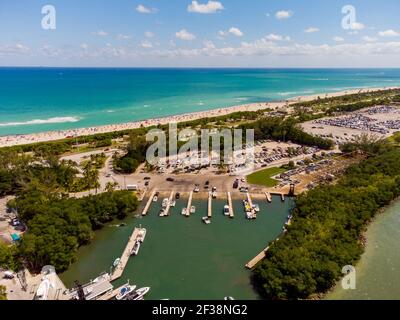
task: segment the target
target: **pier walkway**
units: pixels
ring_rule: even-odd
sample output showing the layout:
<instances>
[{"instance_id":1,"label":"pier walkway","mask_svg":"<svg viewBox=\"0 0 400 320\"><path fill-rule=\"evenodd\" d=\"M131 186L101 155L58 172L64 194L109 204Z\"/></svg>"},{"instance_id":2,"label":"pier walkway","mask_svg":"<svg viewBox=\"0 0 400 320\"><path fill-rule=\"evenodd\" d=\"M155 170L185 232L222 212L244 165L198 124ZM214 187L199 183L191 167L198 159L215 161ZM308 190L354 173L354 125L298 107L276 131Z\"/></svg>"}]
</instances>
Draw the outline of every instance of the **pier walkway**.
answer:
<instances>
[{"instance_id":1,"label":"pier walkway","mask_svg":"<svg viewBox=\"0 0 400 320\"><path fill-rule=\"evenodd\" d=\"M213 193L209 192L208 199L208 218L211 218L212 216L212 194Z\"/></svg>"},{"instance_id":2,"label":"pier walkway","mask_svg":"<svg viewBox=\"0 0 400 320\"><path fill-rule=\"evenodd\" d=\"M169 212L171 207L172 200L173 202L174 191L171 191L168 201L167 208L166 206L165 212L165 216L169 216Z\"/></svg>"},{"instance_id":3,"label":"pier walkway","mask_svg":"<svg viewBox=\"0 0 400 320\"><path fill-rule=\"evenodd\" d=\"M228 203L229 207L229 216L230 218L234 218L234 213L232 201L231 194L230 192L227 192Z\"/></svg>"},{"instance_id":4,"label":"pier walkway","mask_svg":"<svg viewBox=\"0 0 400 320\"><path fill-rule=\"evenodd\" d=\"M266 197L268 202L271 203L272 202L272 198L270 193L269 192L265 192Z\"/></svg>"},{"instance_id":5,"label":"pier walkway","mask_svg":"<svg viewBox=\"0 0 400 320\"><path fill-rule=\"evenodd\" d=\"M186 215L188 218L190 215L190 210L192 202L193 195L193 191L191 191L189 195L187 206L187 210Z\"/></svg>"},{"instance_id":6,"label":"pier walkway","mask_svg":"<svg viewBox=\"0 0 400 320\"><path fill-rule=\"evenodd\" d=\"M251 198L250 193L247 193L246 196L247 196L247 200L250 206L252 207L253 205L252 199Z\"/></svg>"},{"instance_id":7,"label":"pier walkway","mask_svg":"<svg viewBox=\"0 0 400 320\"><path fill-rule=\"evenodd\" d=\"M249 269L253 269L258 263L266 257L266 254L269 249L269 246L266 248L256 256L248 262L245 266L245 267Z\"/></svg>"},{"instance_id":8,"label":"pier walkway","mask_svg":"<svg viewBox=\"0 0 400 320\"><path fill-rule=\"evenodd\" d=\"M132 249L139 234L140 228L135 228L133 231L132 235L131 235L125 248L120 259L120 261L118 265L115 269L111 276L111 281L115 281L117 279L121 277L130 257Z\"/></svg>"},{"instance_id":9,"label":"pier walkway","mask_svg":"<svg viewBox=\"0 0 400 320\"><path fill-rule=\"evenodd\" d=\"M151 193L149 198L142 212L142 216L148 215L147 214L153 200L154 195L155 197L156 190L154 189Z\"/></svg>"}]
</instances>

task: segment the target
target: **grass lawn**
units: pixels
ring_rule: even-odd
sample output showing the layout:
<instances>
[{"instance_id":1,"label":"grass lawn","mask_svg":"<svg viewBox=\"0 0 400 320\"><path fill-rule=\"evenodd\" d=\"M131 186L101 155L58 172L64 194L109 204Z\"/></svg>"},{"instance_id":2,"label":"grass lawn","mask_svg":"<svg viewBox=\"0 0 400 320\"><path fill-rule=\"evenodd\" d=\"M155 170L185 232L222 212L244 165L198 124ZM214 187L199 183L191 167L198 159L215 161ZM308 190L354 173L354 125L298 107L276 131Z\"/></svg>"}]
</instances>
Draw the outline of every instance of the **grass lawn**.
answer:
<instances>
[{"instance_id":1,"label":"grass lawn","mask_svg":"<svg viewBox=\"0 0 400 320\"><path fill-rule=\"evenodd\" d=\"M400 146L400 132L396 132L395 134L388 138L389 141L398 146Z\"/></svg>"},{"instance_id":2,"label":"grass lawn","mask_svg":"<svg viewBox=\"0 0 400 320\"><path fill-rule=\"evenodd\" d=\"M267 187L272 187L276 186L278 182L274 179L271 178L271 177L284 172L288 170L276 167L271 167L273 168L268 168L264 170L259 171L247 176L247 182L251 184L260 185Z\"/></svg>"}]
</instances>

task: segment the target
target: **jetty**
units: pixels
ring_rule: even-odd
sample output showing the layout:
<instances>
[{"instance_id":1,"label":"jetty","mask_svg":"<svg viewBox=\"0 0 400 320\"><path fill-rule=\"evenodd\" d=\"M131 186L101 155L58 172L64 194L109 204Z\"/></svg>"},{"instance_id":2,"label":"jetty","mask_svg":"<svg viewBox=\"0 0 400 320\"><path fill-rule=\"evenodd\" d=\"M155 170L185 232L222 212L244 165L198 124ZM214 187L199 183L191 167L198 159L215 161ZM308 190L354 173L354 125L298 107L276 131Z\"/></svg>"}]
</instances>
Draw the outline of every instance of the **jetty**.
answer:
<instances>
[{"instance_id":1,"label":"jetty","mask_svg":"<svg viewBox=\"0 0 400 320\"><path fill-rule=\"evenodd\" d=\"M251 198L250 193L246 193L247 199L248 202L251 207L253 206L253 203Z\"/></svg>"},{"instance_id":2,"label":"jetty","mask_svg":"<svg viewBox=\"0 0 400 320\"><path fill-rule=\"evenodd\" d=\"M281 201L284 202L285 201L285 197L283 193L281 195Z\"/></svg>"},{"instance_id":3,"label":"jetty","mask_svg":"<svg viewBox=\"0 0 400 320\"><path fill-rule=\"evenodd\" d=\"M114 281L121 277L126 266L131 255L131 252L133 248L140 231L140 228L135 228L133 231L123 252L118 265L113 272L111 276L111 281Z\"/></svg>"},{"instance_id":4,"label":"jetty","mask_svg":"<svg viewBox=\"0 0 400 320\"><path fill-rule=\"evenodd\" d=\"M212 216L212 192L209 192L208 199L208 218L211 218Z\"/></svg>"},{"instance_id":5,"label":"jetty","mask_svg":"<svg viewBox=\"0 0 400 320\"><path fill-rule=\"evenodd\" d=\"M154 189L151 193L149 198L142 212L142 216L148 215L147 214L153 200L154 195L155 197L156 190Z\"/></svg>"},{"instance_id":6,"label":"jetty","mask_svg":"<svg viewBox=\"0 0 400 320\"><path fill-rule=\"evenodd\" d=\"M268 202L271 203L272 201L272 197L270 193L269 192L265 192L266 197Z\"/></svg>"},{"instance_id":7,"label":"jetty","mask_svg":"<svg viewBox=\"0 0 400 320\"><path fill-rule=\"evenodd\" d=\"M165 216L169 216L169 209L170 211L172 200L173 202L174 191L171 191L168 201L167 208L166 206L165 212Z\"/></svg>"},{"instance_id":8,"label":"jetty","mask_svg":"<svg viewBox=\"0 0 400 320\"><path fill-rule=\"evenodd\" d=\"M190 215L190 210L192 202L193 195L193 191L190 191L187 205L187 209L186 216L189 217Z\"/></svg>"},{"instance_id":9,"label":"jetty","mask_svg":"<svg viewBox=\"0 0 400 320\"><path fill-rule=\"evenodd\" d=\"M229 208L229 216L230 218L234 218L234 213L232 201L231 194L230 192L227 192L227 196Z\"/></svg>"},{"instance_id":10,"label":"jetty","mask_svg":"<svg viewBox=\"0 0 400 320\"><path fill-rule=\"evenodd\" d=\"M248 262L245 266L245 267L249 269L253 269L259 262L265 258L268 250L269 250L269 246L262 251L256 256Z\"/></svg>"}]
</instances>

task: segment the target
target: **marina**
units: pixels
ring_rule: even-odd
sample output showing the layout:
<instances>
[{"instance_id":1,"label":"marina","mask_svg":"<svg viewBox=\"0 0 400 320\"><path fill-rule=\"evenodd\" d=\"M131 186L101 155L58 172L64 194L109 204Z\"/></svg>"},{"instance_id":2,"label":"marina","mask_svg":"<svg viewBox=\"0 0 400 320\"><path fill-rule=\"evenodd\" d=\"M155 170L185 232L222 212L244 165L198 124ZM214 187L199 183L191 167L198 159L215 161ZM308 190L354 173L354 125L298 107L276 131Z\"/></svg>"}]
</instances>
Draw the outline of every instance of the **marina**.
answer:
<instances>
[{"instance_id":1,"label":"marina","mask_svg":"<svg viewBox=\"0 0 400 320\"><path fill-rule=\"evenodd\" d=\"M258 297L251 284L248 270L244 266L269 243L280 235L292 205L292 199L287 198L284 203L276 201L270 204L266 202L260 203L260 214L256 223L247 223L243 215L227 220L223 213L227 200L212 200L213 215L211 224L205 228L200 217L207 216L208 200L192 197L191 205L195 206L198 213L185 220L180 213L183 208L187 208L187 198L176 199L176 206L170 208L170 219L159 219L158 214L161 207L162 198L153 203L145 217L127 218L124 222L128 225L124 228L105 228L97 233L94 242L80 249L77 263L72 264L69 270L60 276L67 286L72 286L75 279L85 283L108 268L115 259L115 254L123 251L126 245L125 239L140 225L148 230L144 247L138 256L127 260L124 273L112 283L115 288L120 288L126 284L129 279L133 279L137 287L151 286L151 291L146 295L145 299L220 299L225 296L232 296L238 299L257 299ZM232 208L238 210L242 207L242 201L232 196ZM109 299L118 294L118 289L105 296ZM238 234L244 235L247 241L242 241ZM205 273L208 277L199 277L198 273ZM159 268L161 261L164 268Z\"/></svg>"}]
</instances>

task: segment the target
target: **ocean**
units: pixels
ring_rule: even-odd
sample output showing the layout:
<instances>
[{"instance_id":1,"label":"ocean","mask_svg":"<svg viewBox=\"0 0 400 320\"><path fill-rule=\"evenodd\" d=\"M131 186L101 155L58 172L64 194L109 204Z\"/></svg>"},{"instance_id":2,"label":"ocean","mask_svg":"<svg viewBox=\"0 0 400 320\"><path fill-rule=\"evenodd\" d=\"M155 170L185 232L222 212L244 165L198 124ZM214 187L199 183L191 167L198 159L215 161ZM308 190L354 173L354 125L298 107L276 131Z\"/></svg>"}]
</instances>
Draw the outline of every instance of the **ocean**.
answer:
<instances>
[{"instance_id":1,"label":"ocean","mask_svg":"<svg viewBox=\"0 0 400 320\"><path fill-rule=\"evenodd\" d=\"M400 69L156 69L124 68L0 68L0 136L87 127L128 122L218 108L249 103L282 100L301 95L309 95L334 92L357 88L387 87L400 85Z\"/></svg>"}]
</instances>

